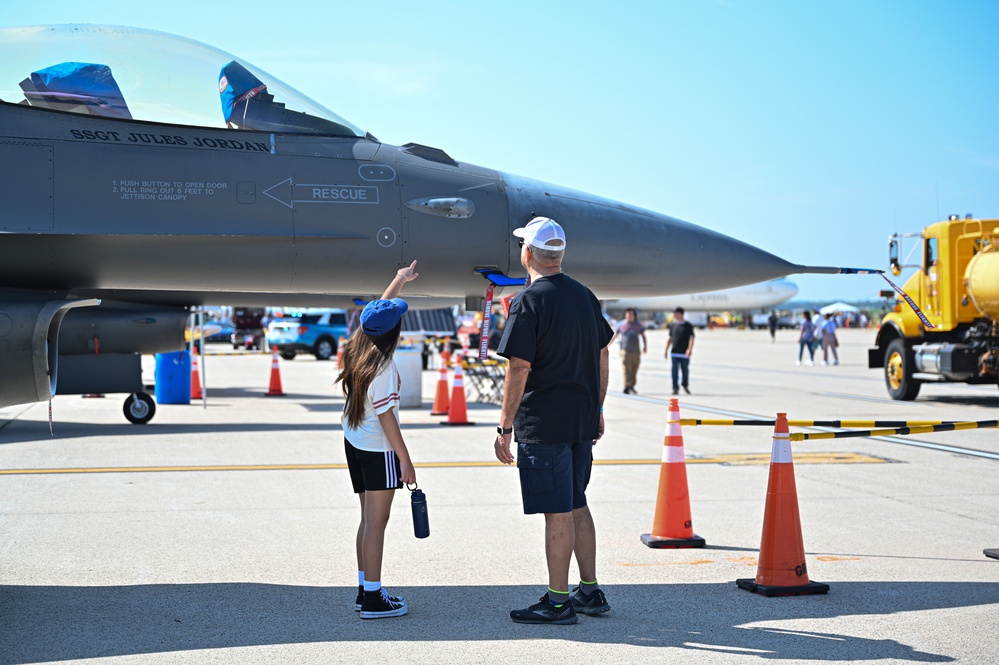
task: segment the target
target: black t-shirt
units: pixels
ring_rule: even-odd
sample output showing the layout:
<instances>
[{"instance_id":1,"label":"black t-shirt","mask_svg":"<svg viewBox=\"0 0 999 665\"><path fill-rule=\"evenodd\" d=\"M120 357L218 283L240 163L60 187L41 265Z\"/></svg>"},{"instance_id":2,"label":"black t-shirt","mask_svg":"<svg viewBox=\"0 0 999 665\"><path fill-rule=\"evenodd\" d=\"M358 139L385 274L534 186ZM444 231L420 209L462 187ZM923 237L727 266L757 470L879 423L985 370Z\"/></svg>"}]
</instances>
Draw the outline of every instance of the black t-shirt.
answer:
<instances>
[{"instance_id":1,"label":"black t-shirt","mask_svg":"<svg viewBox=\"0 0 999 665\"><path fill-rule=\"evenodd\" d=\"M518 295L511 305L509 317L497 353L506 358L516 357L531 363L531 369L514 423L516 441L526 443L570 443L594 439L598 436L600 388L600 351L609 344L613 332L603 316L597 299L588 288L563 273L538 279Z\"/></svg>"},{"instance_id":2,"label":"black t-shirt","mask_svg":"<svg viewBox=\"0 0 999 665\"><path fill-rule=\"evenodd\" d=\"M688 321L670 323L669 330L669 335L672 342L670 353L681 355L687 352L690 341L694 336L694 329L692 324Z\"/></svg>"}]
</instances>

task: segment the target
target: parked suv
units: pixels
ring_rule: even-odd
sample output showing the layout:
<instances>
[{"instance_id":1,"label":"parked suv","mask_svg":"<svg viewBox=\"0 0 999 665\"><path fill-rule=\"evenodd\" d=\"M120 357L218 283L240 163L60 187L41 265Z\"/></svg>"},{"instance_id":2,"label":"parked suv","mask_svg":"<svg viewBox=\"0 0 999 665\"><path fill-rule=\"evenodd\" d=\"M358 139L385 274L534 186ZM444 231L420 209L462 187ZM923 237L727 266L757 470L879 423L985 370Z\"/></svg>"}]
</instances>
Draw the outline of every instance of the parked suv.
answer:
<instances>
[{"instance_id":1,"label":"parked suv","mask_svg":"<svg viewBox=\"0 0 999 665\"><path fill-rule=\"evenodd\" d=\"M328 360L337 353L339 338L347 336L347 311L340 309L327 309L325 310L313 310L299 315L276 318L269 323L267 333L267 343L269 348L277 348L282 358L292 360L298 352L310 352L319 360Z\"/></svg>"}]
</instances>

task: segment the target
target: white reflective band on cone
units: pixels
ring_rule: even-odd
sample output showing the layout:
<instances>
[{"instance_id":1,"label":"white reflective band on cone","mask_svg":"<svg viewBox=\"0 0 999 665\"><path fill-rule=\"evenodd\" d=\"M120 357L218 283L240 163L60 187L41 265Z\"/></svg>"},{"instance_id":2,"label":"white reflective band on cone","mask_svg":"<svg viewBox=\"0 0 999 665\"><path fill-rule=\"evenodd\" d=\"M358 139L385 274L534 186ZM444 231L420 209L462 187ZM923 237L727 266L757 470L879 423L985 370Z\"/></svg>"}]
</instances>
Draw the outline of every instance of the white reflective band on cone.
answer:
<instances>
[{"instance_id":1,"label":"white reflective band on cone","mask_svg":"<svg viewBox=\"0 0 999 665\"><path fill-rule=\"evenodd\" d=\"M664 446L662 458L662 463L685 463L684 449L680 446Z\"/></svg>"},{"instance_id":2,"label":"white reflective band on cone","mask_svg":"<svg viewBox=\"0 0 999 665\"><path fill-rule=\"evenodd\" d=\"M772 463L793 463L789 433L775 433L773 438Z\"/></svg>"}]
</instances>

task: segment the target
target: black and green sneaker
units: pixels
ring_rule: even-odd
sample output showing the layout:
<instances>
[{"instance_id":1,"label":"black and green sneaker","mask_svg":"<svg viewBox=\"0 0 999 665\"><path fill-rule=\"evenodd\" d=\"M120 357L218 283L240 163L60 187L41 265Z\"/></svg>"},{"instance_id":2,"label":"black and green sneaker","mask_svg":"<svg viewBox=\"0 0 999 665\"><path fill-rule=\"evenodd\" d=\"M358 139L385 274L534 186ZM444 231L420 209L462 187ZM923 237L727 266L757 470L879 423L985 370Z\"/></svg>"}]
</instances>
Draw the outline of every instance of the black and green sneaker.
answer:
<instances>
[{"instance_id":1,"label":"black and green sneaker","mask_svg":"<svg viewBox=\"0 0 999 665\"><path fill-rule=\"evenodd\" d=\"M571 600L575 612L591 615L596 615L608 612L610 607L604 594L601 589L597 589L590 594L584 594L579 587L575 587Z\"/></svg>"},{"instance_id":2,"label":"black and green sneaker","mask_svg":"<svg viewBox=\"0 0 999 665\"><path fill-rule=\"evenodd\" d=\"M545 593L538 603L525 609L510 611L510 617L515 622L529 624L547 624L564 625L577 623L578 619L571 600L563 603L561 607L554 606L550 601L549 594Z\"/></svg>"}]
</instances>

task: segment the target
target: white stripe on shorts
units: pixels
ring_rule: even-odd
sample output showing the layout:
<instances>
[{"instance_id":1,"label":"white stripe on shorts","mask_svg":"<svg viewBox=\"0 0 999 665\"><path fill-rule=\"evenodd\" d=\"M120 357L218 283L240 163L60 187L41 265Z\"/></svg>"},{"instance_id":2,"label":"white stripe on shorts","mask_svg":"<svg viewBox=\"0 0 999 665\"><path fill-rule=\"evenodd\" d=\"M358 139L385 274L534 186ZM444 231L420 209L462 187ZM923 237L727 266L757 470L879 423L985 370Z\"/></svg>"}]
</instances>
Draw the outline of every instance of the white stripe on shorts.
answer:
<instances>
[{"instance_id":1,"label":"white stripe on shorts","mask_svg":"<svg viewBox=\"0 0 999 665\"><path fill-rule=\"evenodd\" d=\"M385 458L386 486L388 488L395 488L398 484L398 473L395 462L395 456L394 451L388 451L384 453Z\"/></svg>"}]
</instances>

